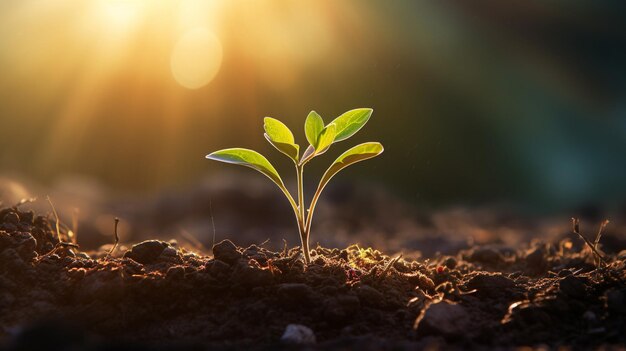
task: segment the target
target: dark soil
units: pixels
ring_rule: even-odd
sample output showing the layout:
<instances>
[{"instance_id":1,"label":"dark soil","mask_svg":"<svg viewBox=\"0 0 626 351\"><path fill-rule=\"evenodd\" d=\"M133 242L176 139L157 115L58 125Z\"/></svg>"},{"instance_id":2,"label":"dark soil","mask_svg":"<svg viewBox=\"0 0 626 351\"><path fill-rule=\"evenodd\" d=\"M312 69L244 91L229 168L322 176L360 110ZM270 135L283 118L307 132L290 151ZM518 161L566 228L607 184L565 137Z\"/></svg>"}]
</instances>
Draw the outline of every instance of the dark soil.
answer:
<instances>
[{"instance_id":1,"label":"dark soil","mask_svg":"<svg viewBox=\"0 0 626 351\"><path fill-rule=\"evenodd\" d=\"M626 345L626 252L607 256L608 266L596 269L591 251L570 238L554 243L534 242L523 250L486 246L474 247L455 254L417 261L388 256L374 249L352 246L342 249L315 248L311 265L304 265L297 248L274 252L261 246L239 247L226 239L213 247L214 256L198 255L172 242L152 240L139 243L127 251L119 250L110 256L104 251L84 253L71 246L72 238L62 225L58 234L54 219L15 208L0 210L0 336L5 350L51 349L218 349L397 350L430 348L492 348L511 349L525 345L569 346L578 349ZM280 340L289 324L304 325L312 330L317 343L299 344Z\"/></svg>"}]
</instances>

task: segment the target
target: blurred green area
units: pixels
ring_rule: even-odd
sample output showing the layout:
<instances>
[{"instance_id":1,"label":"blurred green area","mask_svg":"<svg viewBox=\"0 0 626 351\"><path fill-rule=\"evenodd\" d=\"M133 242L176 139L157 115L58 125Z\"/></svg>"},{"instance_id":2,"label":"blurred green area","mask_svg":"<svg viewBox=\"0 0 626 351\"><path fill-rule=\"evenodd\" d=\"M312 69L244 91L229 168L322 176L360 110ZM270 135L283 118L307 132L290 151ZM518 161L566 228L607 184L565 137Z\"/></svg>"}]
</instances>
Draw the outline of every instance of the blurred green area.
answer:
<instances>
[{"instance_id":1,"label":"blurred green area","mask_svg":"<svg viewBox=\"0 0 626 351\"><path fill-rule=\"evenodd\" d=\"M346 171L341 178L344 182L356 179L384 184L410 201L422 204L508 202L547 211L586 205L621 206L626 203L626 31L624 24L625 1L517 1L475 0L420 1L268 2L252 5L242 1L215 2L205 24L222 41L223 53L220 70L210 83L194 91L177 84L170 71L170 54L185 24L175 10L188 5L204 9L201 1L169 1L170 7L129 0L42 3L34 0L5 0L0 5L0 143L0 168L4 174L15 174L49 184L65 176L77 174L92 176L122 192L156 192L165 188L192 184L202 177L224 171L223 166L204 160L204 155L219 148L238 146L256 148L287 172L288 160L273 150L262 137L262 118L269 115L285 121L304 144L302 125L308 112L314 108L327 122L346 110L358 107L375 108L370 124L351 140L334 146L325 158L312 163L308 176L319 176L325 166L352 143L379 139L387 148L382 158ZM102 8L92 6L132 6L133 11L97 22Z\"/></svg>"}]
</instances>

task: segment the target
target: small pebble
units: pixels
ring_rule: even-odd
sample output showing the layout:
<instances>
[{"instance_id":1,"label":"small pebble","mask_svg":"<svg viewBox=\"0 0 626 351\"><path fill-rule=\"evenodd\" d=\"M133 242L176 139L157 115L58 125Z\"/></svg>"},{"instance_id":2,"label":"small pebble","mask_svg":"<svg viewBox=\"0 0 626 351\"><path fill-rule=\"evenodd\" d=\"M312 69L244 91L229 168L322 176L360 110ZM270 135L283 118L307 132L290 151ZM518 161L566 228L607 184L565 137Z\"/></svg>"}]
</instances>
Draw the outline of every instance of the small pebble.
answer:
<instances>
[{"instance_id":1,"label":"small pebble","mask_svg":"<svg viewBox=\"0 0 626 351\"><path fill-rule=\"evenodd\" d=\"M154 263L163 252L168 247L168 243L156 240L148 240L132 246L131 250L127 251L124 255L125 258L130 258L139 263L146 264Z\"/></svg>"},{"instance_id":2,"label":"small pebble","mask_svg":"<svg viewBox=\"0 0 626 351\"><path fill-rule=\"evenodd\" d=\"M446 267L450 269L454 269L457 265L457 262L455 258L454 257L450 257L446 259L444 263Z\"/></svg>"},{"instance_id":3,"label":"small pebble","mask_svg":"<svg viewBox=\"0 0 626 351\"><path fill-rule=\"evenodd\" d=\"M178 255L177 251L174 247L168 246L162 251L161 255L164 256L170 257L174 257Z\"/></svg>"},{"instance_id":4,"label":"small pebble","mask_svg":"<svg viewBox=\"0 0 626 351\"><path fill-rule=\"evenodd\" d=\"M224 240L214 245L212 250L216 260L220 260L227 263L232 264L236 263L242 256L242 255L237 249L236 245L229 240Z\"/></svg>"},{"instance_id":5,"label":"small pebble","mask_svg":"<svg viewBox=\"0 0 626 351\"><path fill-rule=\"evenodd\" d=\"M185 268L182 266L173 266L168 269L166 273L166 278L176 280L184 278L185 272Z\"/></svg>"},{"instance_id":6,"label":"small pebble","mask_svg":"<svg viewBox=\"0 0 626 351\"><path fill-rule=\"evenodd\" d=\"M303 325L297 324L288 324L280 340L285 343L300 344L311 344L316 343L316 338L314 333L312 329Z\"/></svg>"},{"instance_id":7,"label":"small pebble","mask_svg":"<svg viewBox=\"0 0 626 351\"><path fill-rule=\"evenodd\" d=\"M20 219L17 213L13 212L9 212L4 216L3 221L5 223L10 223L16 225L20 222Z\"/></svg>"}]
</instances>

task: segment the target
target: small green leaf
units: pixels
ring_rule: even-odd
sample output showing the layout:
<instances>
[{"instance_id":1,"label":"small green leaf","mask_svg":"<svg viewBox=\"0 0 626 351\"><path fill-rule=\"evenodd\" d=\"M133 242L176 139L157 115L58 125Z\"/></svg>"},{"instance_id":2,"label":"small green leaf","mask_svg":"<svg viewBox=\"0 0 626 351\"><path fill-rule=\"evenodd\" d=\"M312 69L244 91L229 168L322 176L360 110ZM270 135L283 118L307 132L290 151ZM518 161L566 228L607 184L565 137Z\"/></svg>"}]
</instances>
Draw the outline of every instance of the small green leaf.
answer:
<instances>
[{"instance_id":1,"label":"small green leaf","mask_svg":"<svg viewBox=\"0 0 626 351\"><path fill-rule=\"evenodd\" d=\"M360 108L358 109L350 110L341 115L331 122L336 124L336 136L334 142L338 142L346 139L350 137L360 130L368 121L373 111L371 108Z\"/></svg>"},{"instance_id":2,"label":"small green leaf","mask_svg":"<svg viewBox=\"0 0 626 351\"><path fill-rule=\"evenodd\" d=\"M284 184L277 171L265 157L256 151L242 148L230 148L216 151L206 156L207 160L208 159L234 164L240 165L252 168L262 173L268 177L282 189L285 189Z\"/></svg>"},{"instance_id":3,"label":"small green leaf","mask_svg":"<svg viewBox=\"0 0 626 351\"><path fill-rule=\"evenodd\" d=\"M315 145L315 155L319 155L327 151L330 146L334 142L336 133L336 126L333 122L325 127L321 132L319 136L317 141L317 145Z\"/></svg>"},{"instance_id":4,"label":"small green leaf","mask_svg":"<svg viewBox=\"0 0 626 351\"><path fill-rule=\"evenodd\" d=\"M318 138L324 127L324 123L322 118L319 114L312 110L308 115L305 121L305 134L308 141L310 145L316 145Z\"/></svg>"},{"instance_id":5,"label":"small green leaf","mask_svg":"<svg viewBox=\"0 0 626 351\"><path fill-rule=\"evenodd\" d=\"M291 144L278 142L272 140L266 132L264 135L268 142L277 149L277 150L286 155L296 162L298 161L299 157L299 145L295 144Z\"/></svg>"},{"instance_id":6,"label":"small green leaf","mask_svg":"<svg viewBox=\"0 0 626 351\"><path fill-rule=\"evenodd\" d=\"M275 148L297 162L299 157L299 145L295 144L295 140L293 134L287 126L278 120L270 117L265 117L264 121L265 137Z\"/></svg>"},{"instance_id":7,"label":"small green leaf","mask_svg":"<svg viewBox=\"0 0 626 351\"><path fill-rule=\"evenodd\" d=\"M375 142L367 142L353 147L339 156L324 174L320 182L318 189L323 189L333 176L343 169L355 163L372 158L381 154L384 150L382 144Z\"/></svg>"},{"instance_id":8,"label":"small green leaf","mask_svg":"<svg viewBox=\"0 0 626 351\"><path fill-rule=\"evenodd\" d=\"M316 156L315 152L315 148L313 145L309 145L303 154L301 159L300 160L299 164L302 165L306 164L309 161L314 157Z\"/></svg>"}]
</instances>

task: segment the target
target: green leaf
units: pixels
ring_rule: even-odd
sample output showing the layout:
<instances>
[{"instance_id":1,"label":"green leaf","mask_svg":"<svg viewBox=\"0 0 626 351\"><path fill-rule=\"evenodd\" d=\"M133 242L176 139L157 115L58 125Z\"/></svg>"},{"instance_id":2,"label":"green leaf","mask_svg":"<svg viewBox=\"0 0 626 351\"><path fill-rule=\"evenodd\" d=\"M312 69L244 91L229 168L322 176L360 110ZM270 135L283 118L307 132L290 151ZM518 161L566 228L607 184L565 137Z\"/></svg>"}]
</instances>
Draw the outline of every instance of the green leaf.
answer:
<instances>
[{"instance_id":1,"label":"green leaf","mask_svg":"<svg viewBox=\"0 0 626 351\"><path fill-rule=\"evenodd\" d=\"M310 145L316 145L318 138L324 127L324 123L322 118L319 114L312 110L308 115L305 121L305 134L308 141Z\"/></svg>"},{"instance_id":2,"label":"green leaf","mask_svg":"<svg viewBox=\"0 0 626 351\"><path fill-rule=\"evenodd\" d=\"M381 154L384 150L382 144L375 142L367 142L353 147L339 156L323 175L318 188L319 190L323 189L333 176L343 169L355 163L372 158Z\"/></svg>"},{"instance_id":3,"label":"green leaf","mask_svg":"<svg viewBox=\"0 0 626 351\"><path fill-rule=\"evenodd\" d=\"M336 126L333 122L324 128L319 135L317 142L315 146L315 155L319 155L327 151L330 146L334 142L336 133Z\"/></svg>"},{"instance_id":4,"label":"green leaf","mask_svg":"<svg viewBox=\"0 0 626 351\"><path fill-rule=\"evenodd\" d=\"M299 156L299 145L295 144L284 143L273 141L268 134L264 134L265 137L271 145L275 147L277 150L291 158L294 162L298 162Z\"/></svg>"},{"instance_id":5,"label":"green leaf","mask_svg":"<svg viewBox=\"0 0 626 351\"><path fill-rule=\"evenodd\" d=\"M287 126L278 120L270 117L265 117L264 121L265 137L275 148L297 162L299 157L299 145L295 144L295 140L293 134Z\"/></svg>"},{"instance_id":6,"label":"green leaf","mask_svg":"<svg viewBox=\"0 0 626 351\"><path fill-rule=\"evenodd\" d=\"M336 136L334 142L338 142L346 139L350 137L360 130L368 121L373 111L371 108L360 108L358 109L350 110L341 115L331 122L336 124Z\"/></svg>"},{"instance_id":7,"label":"green leaf","mask_svg":"<svg viewBox=\"0 0 626 351\"><path fill-rule=\"evenodd\" d=\"M330 124L323 128L319 135L316 145L310 145L305 151L300 161L299 165L304 165L313 158L326 152L333 143L335 139L335 135L336 127L334 123L330 123Z\"/></svg>"},{"instance_id":8,"label":"green leaf","mask_svg":"<svg viewBox=\"0 0 626 351\"><path fill-rule=\"evenodd\" d=\"M207 160L208 159L234 164L240 165L252 168L262 173L269 178L282 189L285 189L284 184L277 171L265 157L256 151L242 148L230 148L216 151L206 156Z\"/></svg>"},{"instance_id":9,"label":"green leaf","mask_svg":"<svg viewBox=\"0 0 626 351\"><path fill-rule=\"evenodd\" d=\"M299 164L302 165L306 164L309 161L314 157L316 156L315 152L315 148L313 145L309 145L303 154L300 160Z\"/></svg>"}]
</instances>

